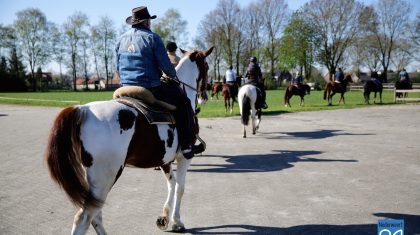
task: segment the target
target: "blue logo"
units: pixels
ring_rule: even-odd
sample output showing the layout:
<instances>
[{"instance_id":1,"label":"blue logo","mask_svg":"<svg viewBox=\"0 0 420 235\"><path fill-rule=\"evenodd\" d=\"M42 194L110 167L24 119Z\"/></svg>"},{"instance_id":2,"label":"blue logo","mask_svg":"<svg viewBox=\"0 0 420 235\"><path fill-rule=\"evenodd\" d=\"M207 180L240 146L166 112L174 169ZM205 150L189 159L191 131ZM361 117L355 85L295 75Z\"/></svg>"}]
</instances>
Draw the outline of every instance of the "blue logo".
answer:
<instances>
[{"instance_id":1,"label":"blue logo","mask_svg":"<svg viewBox=\"0 0 420 235\"><path fill-rule=\"evenodd\" d=\"M378 223L378 235L404 235L404 220L379 220Z\"/></svg>"}]
</instances>

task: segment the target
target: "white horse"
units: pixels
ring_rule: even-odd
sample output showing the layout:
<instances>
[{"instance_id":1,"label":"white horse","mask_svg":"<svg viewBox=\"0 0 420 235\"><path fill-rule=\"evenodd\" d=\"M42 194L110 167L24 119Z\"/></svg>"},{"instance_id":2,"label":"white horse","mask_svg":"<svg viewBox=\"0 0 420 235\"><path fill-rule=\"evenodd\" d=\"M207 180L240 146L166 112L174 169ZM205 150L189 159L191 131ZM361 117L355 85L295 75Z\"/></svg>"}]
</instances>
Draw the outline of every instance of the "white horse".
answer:
<instances>
[{"instance_id":1,"label":"white horse","mask_svg":"<svg viewBox=\"0 0 420 235\"><path fill-rule=\"evenodd\" d=\"M167 200L164 204L162 213L157 220L157 226L164 231L168 226L170 220L173 224L172 229L176 231L186 230L180 218L180 207L182 196L184 192L186 173L191 161L183 156L178 145L178 134L174 125L162 124L150 125L144 115L135 109L120 103L115 100L109 101L102 101L66 108L59 113L54 122L50 134L45 158L52 178L66 192L73 204L80 208L74 218L72 234L85 234L91 224L98 234L106 234L102 221L102 208L109 192L127 164L143 168L159 166L166 177L168 190ZM213 48L206 51L195 51L186 53L176 68L178 77L187 94L191 101L191 107L195 110L197 98L199 103L205 101L196 97L206 93L207 76L208 66L205 59L211 53ZM176 177L171 168L171 164L175 159L177 164Z\"/></svg>"},{"instance_id":2,"label":"white horse","mask_svg":"<svg viewBox=\"0 0 420 235\"><path fill-rule=\"evenodd\" d=\"M246 127L249 123L249 116L251 116L252 130L252 134L255 135L261 121L261 107L256 107L257 95L257 87L250 84L248 84L241 87L238 93L238 100L241 116L241 122L243 125L243 138L246 138Z\"/></svg>"}]
</instances>

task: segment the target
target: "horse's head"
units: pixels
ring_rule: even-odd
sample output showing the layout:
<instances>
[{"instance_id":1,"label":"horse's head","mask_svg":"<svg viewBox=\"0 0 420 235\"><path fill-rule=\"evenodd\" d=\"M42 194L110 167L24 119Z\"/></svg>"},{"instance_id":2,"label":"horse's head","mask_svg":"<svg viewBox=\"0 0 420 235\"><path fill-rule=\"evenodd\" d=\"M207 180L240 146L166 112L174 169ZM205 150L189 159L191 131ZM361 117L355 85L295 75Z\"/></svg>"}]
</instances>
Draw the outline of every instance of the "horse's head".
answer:
<instances>
[{"instance_id":1,"label":"horse's head","mask_svg":"<svg viewBox=\"0 0 420 235\"><path fill-rule=\"evenodd\" d=\"M198 103L201 104L205 103L208 99L206 90L208 78L207 73L209 68L205 58L212 53L213 47L209 49L205 51L194 50L189 52L182 49L180 49L184 55L177 67L177 74L179 79L183 82L189 85L194 94L194 96L197 95ZM189 97L191 101L190 92L186 91Z\"/></svg>"},{"instance_id":2,"label":"horse's head","mask_svg":"<svg viewBox=\"0 0 420 235\"><path fill-rule=\"evenodd\" d=\"M353 80L351 74L346 74L343 80L348 83L353 83Z\"/></svg>"}]
</instances>

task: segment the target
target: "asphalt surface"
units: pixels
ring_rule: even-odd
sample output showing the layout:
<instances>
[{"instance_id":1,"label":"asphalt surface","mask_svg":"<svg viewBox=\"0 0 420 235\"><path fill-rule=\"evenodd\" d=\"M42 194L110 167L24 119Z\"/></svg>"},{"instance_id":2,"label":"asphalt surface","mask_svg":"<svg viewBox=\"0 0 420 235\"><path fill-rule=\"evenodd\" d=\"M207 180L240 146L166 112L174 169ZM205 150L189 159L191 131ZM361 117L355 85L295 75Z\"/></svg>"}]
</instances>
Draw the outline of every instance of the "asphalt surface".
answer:
<instances>
[{"instance_id":1,"label":"asphalt surface","mask_svg":"<svg viewBox=\"0 0 420 235\"><path fill-rule=\"evenodd\" d=\"M239 117L200 119L201 135L207 143L207 149L202 156L195 157L189 170L185 192L182 203L181 217L187 229L186 234L377 234L377 223L379 219L403 219L405 223L405 234L420 234L420 105L372 106L367 108L283 114L263 117L259 132L253 136L248 126L248 138L243 139ZM49 177L43 158L48 132L53 119L60 109L54 108L0 105L0 234L69 234L76 209ZM168 234L156 228L155 223L166 198L166 183L161 173L152 169L126 168L109 195L103 210L104 225L109 234ZM91 227L88 234L96 234Z\"/></svg>"}]
</instances>

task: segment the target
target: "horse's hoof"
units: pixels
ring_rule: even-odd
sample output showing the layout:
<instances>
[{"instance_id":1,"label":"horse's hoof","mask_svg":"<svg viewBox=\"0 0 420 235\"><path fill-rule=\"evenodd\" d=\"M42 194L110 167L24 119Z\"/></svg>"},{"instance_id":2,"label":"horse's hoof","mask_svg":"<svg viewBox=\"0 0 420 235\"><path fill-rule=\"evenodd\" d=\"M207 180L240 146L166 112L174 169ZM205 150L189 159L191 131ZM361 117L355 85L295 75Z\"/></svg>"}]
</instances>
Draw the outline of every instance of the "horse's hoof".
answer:
<instances>
[{"instance_id":1,"label":"horse's hoof","mask_svg":"<svg viewBox=\"0 0 420 235\"><path fill-rule=\"evenodd\" d=\"M248 136L244 135L243 134L243 138L246 138Z\"/></svg>"},{"instance_id":2,"label":"horse's hoof","mask_svg":"<svg viewBox=\"0 0 420 235\"><path fill-rule=\"evenodd\" d=\"M181 233L185 232L185 228L184 225L180 224L182 225L178 225L174 224L172 227L172 231L176 233Z\"/></svg>"},{"instance_id":3,"label":"horse's hoof","mask_svg":"<svg viewBox=\"0 0 420 235\"><path fill-rule=\"evenodd\" d=\"M168 226L169 222L168 224L168 220L167 217L161 216L159 216L156 222L156 226L157 225L159 229L164 230L166 230Z\"/></svg>"}]
</instances>

